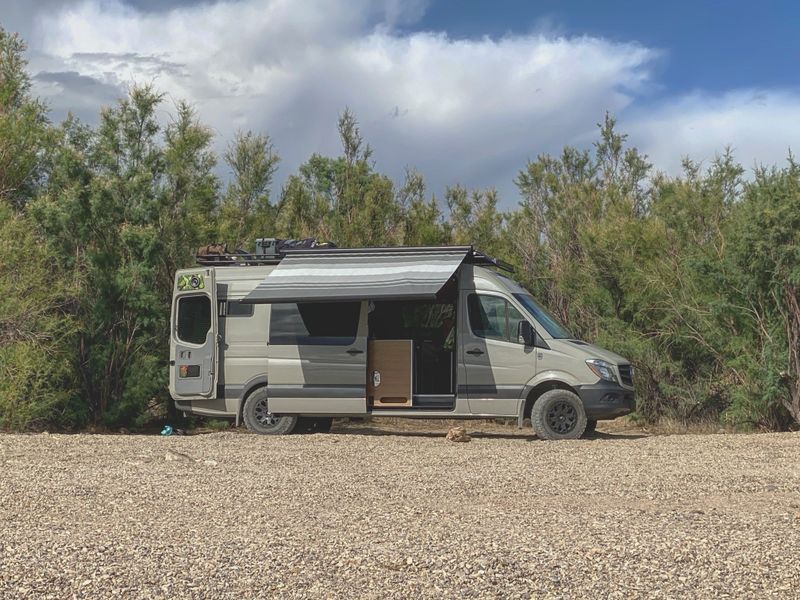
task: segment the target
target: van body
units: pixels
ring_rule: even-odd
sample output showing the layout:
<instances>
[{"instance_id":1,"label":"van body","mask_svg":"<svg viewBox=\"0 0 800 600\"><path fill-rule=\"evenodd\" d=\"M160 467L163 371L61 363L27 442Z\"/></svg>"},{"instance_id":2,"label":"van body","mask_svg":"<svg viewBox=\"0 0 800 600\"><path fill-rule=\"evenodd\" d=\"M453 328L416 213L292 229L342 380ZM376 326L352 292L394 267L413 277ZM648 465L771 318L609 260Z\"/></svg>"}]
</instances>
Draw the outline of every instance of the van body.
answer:
<instances>
[{"instance_id":1,"label":"van body","mask_svg":"<svg viewBox=\"0 0 800 600\"><path fill-rule=\"evenodd\" d=\"M601 420L626 415L634 409L633 369L628 360L612 352L577 339L518 284L496 267L499 263L467 247L329 250L289 252L272 260L236 261L227 265L205 264L176 272L171 323L170 391L178 409L194 415L241 420L258 433L285 433L317 423L323 431L333 417L397 417L463 419L515 418L520 426L529 417L538 436L548 439L577 438Z\"/></svg>"}]
</instances>

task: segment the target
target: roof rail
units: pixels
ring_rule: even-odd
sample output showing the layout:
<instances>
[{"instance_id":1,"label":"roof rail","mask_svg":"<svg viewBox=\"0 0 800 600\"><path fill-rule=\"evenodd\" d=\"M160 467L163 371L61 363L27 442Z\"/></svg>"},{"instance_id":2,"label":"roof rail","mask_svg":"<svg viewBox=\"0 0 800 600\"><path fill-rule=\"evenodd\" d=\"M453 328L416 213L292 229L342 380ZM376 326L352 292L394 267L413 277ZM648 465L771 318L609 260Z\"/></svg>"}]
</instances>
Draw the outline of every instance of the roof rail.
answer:
<instances>
[{"instance_id":1,"label":"roof rail","mask_svg":"<svg viewBox=\"0 0 800 600\"><path fill-rule=\"evenodd\" d=\"M277 254L272 255L254 254L241 251L199 254L196 255L197 263L204 266L241 266L276 265L280 263L283 258L289 256L340 255L345 256L390 253L394 254L430 252L432 254L443 252L463 251L466 255L465 262L481 266L495 267L512 273L514 269L512 265L502 260L491 257L475 249L471 246L416 246L345 248L319 247L315 248L288 248Z\"/></svg>"}]
</instances>

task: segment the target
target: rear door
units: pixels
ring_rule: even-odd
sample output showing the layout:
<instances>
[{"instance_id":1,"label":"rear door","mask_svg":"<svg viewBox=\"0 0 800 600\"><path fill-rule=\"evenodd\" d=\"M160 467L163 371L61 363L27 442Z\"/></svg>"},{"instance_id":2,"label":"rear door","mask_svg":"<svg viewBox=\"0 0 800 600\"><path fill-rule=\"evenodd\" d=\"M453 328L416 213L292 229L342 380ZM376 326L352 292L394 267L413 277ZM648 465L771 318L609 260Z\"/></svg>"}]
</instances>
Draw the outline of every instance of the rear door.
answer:
<instances>
[{"instance_id":1,"label":"rear door","mask_svg":"<svg viewBox=\"0 0 800 600\"><path fill-rule=\"evenodd\" d=\"M213 269L200 269L190 272L179 272L176 276L172 308L171 329L170 391L174 399L206 399L215 397L217 377L217 346L218 326L215 275Z\"/></svg>"},{"instance_id":2,"label":"rear door","mask_svg":"<svg viewBox=\"0 0 800 600\"><path fill-rule=\"evenodd\" d=\"M517 414L519 399L526 383L535 373L535 353L533 347L527 347L517 339L518 322L526 317L505 297L498 294L472 291L462 292L461 305L467 309L460 311L462 320L460 349L461 359L466 377L466 382L459 381L459 394L467 393L471 413L488 415L513 416Z\"/></svg>"},{"instance_id":3,"label":"rear door","mask_svg":"<svg viewBox=\"0 0 800 600\"><path fill-rule=\"evenodd\" d=\"M367 412L366 395L367 346L367 301L347 301L345 302L275 303L271 305L268 357L268 394L270 411L276 413L335 414L362 414Z\"/></svg>"}]
</instances>

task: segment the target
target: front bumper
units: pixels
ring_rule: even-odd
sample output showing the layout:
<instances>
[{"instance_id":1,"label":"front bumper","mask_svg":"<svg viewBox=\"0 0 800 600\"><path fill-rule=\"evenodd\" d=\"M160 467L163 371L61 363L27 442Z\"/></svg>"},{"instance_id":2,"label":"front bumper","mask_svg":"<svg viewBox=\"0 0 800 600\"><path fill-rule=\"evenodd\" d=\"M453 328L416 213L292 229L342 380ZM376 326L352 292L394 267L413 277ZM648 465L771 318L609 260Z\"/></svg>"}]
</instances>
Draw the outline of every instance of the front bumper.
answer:
<instances>
[{"instance_id":1,"label":"front bumper","mask_svg":"<svg viewBox=\"0 0 800 600\"><path fill-rule=\"evenodd\" d=\"M634 391L615 383L600 380L597 384L576 386L576 390L582 401L588 420L600 420L611 419L631 413L635 408Z\"/></svg>"}]
</instances>

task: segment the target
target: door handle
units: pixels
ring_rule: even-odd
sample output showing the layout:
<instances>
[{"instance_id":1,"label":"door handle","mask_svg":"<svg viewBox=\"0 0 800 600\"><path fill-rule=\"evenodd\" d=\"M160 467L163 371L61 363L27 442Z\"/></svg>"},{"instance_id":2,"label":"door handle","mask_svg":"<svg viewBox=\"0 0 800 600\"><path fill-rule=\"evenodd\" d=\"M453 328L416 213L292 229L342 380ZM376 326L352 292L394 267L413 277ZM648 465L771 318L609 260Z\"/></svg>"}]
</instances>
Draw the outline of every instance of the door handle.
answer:
<instances>
[{"instance_id":1,"label":"door handle","mask_svg":"<svg viewBox=\"0 0 800 600\"><path fill-rule=\"evenodd\" d=\"M466 353L471 355L478 356L483 355L484 353L485 352L477 348L474 349L468 350L467 349Z\"/></svg>"},{"instance_id":2,"label":"door handle","mask_svg":"<svg viewBox=\"0 0 800 600\"><path fill-rule=\"evenodd\" d=\"M352 356L365 353L363 352L365 351L355 348L351 348L346 351L348 354Z\"/></svg>"}]
</instances>

